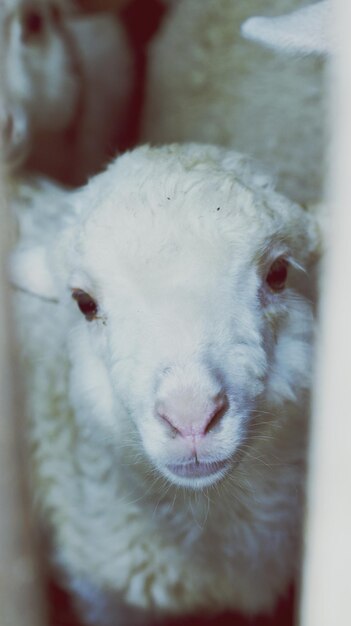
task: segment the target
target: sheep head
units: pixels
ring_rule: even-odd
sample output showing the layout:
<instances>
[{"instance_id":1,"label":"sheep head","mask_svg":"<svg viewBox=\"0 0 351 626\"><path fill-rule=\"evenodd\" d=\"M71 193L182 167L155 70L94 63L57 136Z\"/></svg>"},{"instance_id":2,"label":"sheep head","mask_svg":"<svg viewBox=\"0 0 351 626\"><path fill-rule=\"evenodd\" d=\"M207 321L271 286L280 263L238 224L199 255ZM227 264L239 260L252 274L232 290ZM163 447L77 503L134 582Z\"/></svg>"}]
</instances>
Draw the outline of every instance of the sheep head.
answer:
<instances>
[{"instance_id":1,"label":"sheep head","mask_svg":"<svg viewBox=\"0 0 351 626\"><path fill-rule=\"evenodd\" d=\"M64 0L6 0L1 4L0 23L5 60L3 70L3 126L5 126L5 146L11 161L12 150L18 153L18 129L26 128L26 132L22 132L22 143L24 147L32 132L50 130L63 130L70 122L76 109L79 97L79 87L77 81L77 69L71 42L64 24L64 17L68 3ZM13 137L6 137L9 126L13 129Z\"/></svg>"},{"instance_id":2,"label":"sheep head","mask_svg":"<svg viewBox=\"0 0 351 626\"><path fill-rule=\"evenodd\" d=\"M158 148L141 147L116 159L105 172L92 179L85 188L71 194L72 213L62 219L66 224L46 248L19 246L13 260L15 282L28 290L56 295L67 334L67 346L70 362L70 399L78 423L90 429L97 438L101 433L123 456L129 436L139 440L139 450L147 465L176 485L193 488L206 487L225 477L240 459L253 422L262 413L267 428L282 427L289 413L287 405L299 416L304 410L304 399L310 384L313 317L308 296L311 278L309 272L318 251L319 237L312 215L274 192L266 176L257 174L247 158L225 149L191 144ZM42 286L30 283L40 277Z\"/></svg>"}]
</instances>

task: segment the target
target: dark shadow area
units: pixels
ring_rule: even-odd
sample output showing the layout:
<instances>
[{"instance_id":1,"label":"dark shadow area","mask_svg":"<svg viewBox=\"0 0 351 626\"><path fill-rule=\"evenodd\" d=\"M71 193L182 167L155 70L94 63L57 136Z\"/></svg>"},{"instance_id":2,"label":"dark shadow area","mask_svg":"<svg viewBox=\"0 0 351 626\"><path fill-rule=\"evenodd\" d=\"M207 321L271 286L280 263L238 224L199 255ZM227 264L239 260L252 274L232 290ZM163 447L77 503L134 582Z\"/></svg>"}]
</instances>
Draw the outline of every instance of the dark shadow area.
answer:
<instances>
[{"instance_id":1,"label":"dark shadow area","mask_svg":"<svg viewBox=\"0 0 351 626\"><path fill-rule=\"evenodd\" d=\"M294 616L294 590L291 588L286 596L280 600L273 614L269 616L260 616L253 618L246 618L236 613L227 612L212 616L197 615L193 615L181 618L172 618L161 622L157 622L157 626L294 626L295 621ZM49 626L85 626L77 620L68 595L52 581L49 583L49 613L50 617ZM131 624L118 624L118 626L134 626Z\"/></svg>"},{"instance_id":2,"label":"dark shadow area","mask_svg":"<svg viewBox=\"0 0 351 626\"><path fill-rule=\"evenodd\" d=\"M157 0L133 0L120 14L128 35L134 55L135 80L127 120L124 131L119 139L119 147L122 152L133 147L138 143L140 128L140 123L142 107L144 96L146 72L146 48L148 43L158 28L161 22L165 12L164 6Z\"/></svg>"}]
</instances>

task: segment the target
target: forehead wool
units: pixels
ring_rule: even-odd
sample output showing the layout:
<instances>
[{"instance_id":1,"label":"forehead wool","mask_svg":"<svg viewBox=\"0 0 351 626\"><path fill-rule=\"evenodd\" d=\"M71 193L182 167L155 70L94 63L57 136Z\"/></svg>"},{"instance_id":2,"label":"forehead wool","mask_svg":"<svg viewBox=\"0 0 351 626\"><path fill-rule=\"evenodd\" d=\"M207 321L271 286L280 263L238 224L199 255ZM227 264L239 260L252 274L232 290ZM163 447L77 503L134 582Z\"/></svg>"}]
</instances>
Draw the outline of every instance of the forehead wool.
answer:
<instances>
[{"instance_id":1,"label":"forehead wool","mask_svg":"<svg viewBox=\"0 0 351 626\"><path fill-rule=\"evenodd\" d=\"M175 146L159 149L142 148L120 158L77 195L78 219L74 237L76 254L88 265L92 259L112 264L119 263L132 266L141 259L146 267L154 262L162 271L162 263L176 263L179 256L193 264L202 256L230 257L234 254L250 260L274 243L303 248L305 217L302 210L269 190L269 201L266 188L258 185L251 167L243 157L241 167L236 163L236 172L229 168L228 151L202 145L201 155L196 146L189 145L184 147ZM237 162L241 155L236 155Z\"/></svg>"}]
</instances>

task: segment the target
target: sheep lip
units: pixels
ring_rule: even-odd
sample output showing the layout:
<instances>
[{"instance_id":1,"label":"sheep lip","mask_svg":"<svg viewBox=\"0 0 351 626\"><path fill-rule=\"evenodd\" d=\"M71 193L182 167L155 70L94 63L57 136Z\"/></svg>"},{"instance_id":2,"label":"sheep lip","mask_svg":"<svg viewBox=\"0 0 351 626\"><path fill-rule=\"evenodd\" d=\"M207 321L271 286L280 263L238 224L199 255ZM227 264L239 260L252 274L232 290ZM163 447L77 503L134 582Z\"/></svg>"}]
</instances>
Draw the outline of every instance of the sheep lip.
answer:
<instances>
[{"instance_id":1,"label":"sheep lip","mask_svg":"<svg viewBox=\"0 0 351 626\"><path fill-rule=\"evenodd\" d=\"M169 472L170 472L178 477L185 478L198 478L212 476L224 470L228 469L229 463L228 459L212 462L197 461L193 460L177 464L167 464L166 466Z\"/></svg>"}]
</instances>

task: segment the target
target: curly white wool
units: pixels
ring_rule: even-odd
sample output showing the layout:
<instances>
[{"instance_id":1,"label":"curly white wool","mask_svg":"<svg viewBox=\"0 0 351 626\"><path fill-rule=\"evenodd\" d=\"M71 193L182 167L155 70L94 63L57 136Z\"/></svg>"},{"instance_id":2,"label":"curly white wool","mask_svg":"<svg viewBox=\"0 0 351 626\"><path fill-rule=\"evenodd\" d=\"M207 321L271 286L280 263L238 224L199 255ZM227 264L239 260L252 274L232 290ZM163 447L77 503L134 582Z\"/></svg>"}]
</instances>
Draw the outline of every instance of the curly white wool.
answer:
<instances>
[{"instance_id":1,"label":"curly white wool","mask_svg":"<svg viewBox=\"0 0 351 626\"><path fill-rule=\"evenodd\" d=\"M143 140L160 143L174 141L198 141L224 145L249 154L266 164L277 175L278 189L301 203L321 201L324 169L324 64L321 58L289 58L265 49L241 36L240 27L249 17L257 15L280 15L309 4L308 0L181 0L172 3L168 15L150 48L147 100L143 126Z\"/></svg>"},{"instance_id":2,"label":"curly white wool","mask_svg":"<svg viewBox=\"0 0 351 626\"><path fill-rule=\"evenodd\" d=\"M236 609L248 614L270 610L297 571L304 476L304 454L314 321L311 306L311 268L318 254L319 236L313 216L274 192L270 181L254 172L250 161L237 153L209 146L191 144L154 149L144 146L119 158L80 191L67 193L43 183L19 188L14 206L19 215L20 238L12 260L12 278L18 288L15 305L28 372L28 391L34 489L45 520L52 532L56 560L85 608L87 621L113 625L123 613L124 623L154 623L155 614ZM228 402L206 432L195 431L195 417L178 414L181 423L174 429L156 409L160 400L181 412L185 396L196 410L220 391ZM265 279L275 258L289 259L290 275L285 291L273 293ZM86 320L71 296L79 289L93 297L97 307L92 321ZM206 470L196 474L193 445L199 467ZM47 197L52 215L47 216Z\"/></svg>"}]
</instances>

